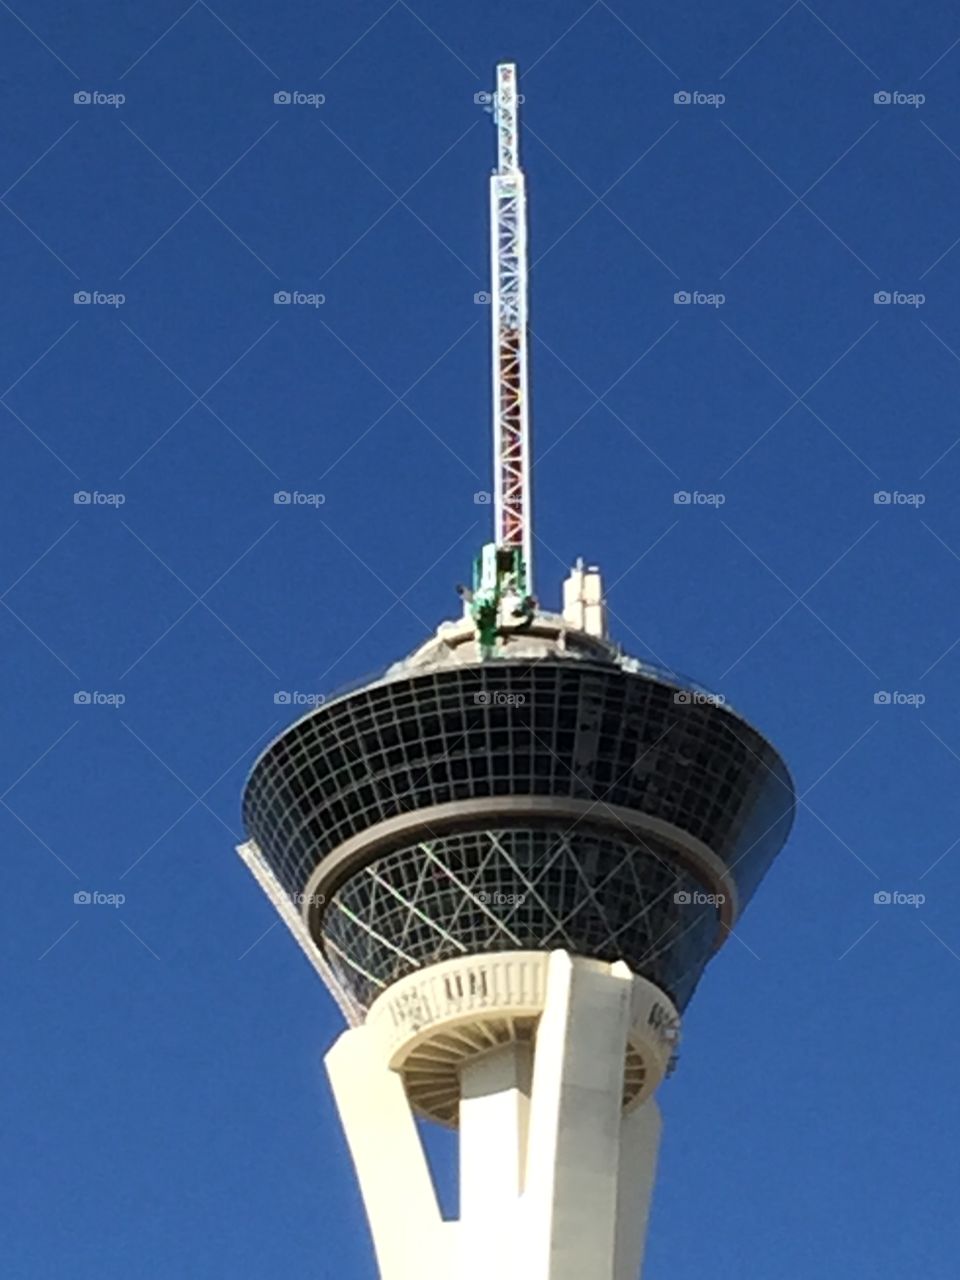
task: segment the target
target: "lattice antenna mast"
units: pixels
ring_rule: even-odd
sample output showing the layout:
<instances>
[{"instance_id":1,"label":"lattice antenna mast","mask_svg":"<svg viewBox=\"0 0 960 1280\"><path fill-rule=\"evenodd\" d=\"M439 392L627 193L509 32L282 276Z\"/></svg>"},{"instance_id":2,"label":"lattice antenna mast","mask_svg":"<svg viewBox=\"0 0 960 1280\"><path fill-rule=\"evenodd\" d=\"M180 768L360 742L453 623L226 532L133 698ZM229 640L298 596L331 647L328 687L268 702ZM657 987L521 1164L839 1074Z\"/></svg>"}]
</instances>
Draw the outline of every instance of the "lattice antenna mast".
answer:
<instances>
[{"instance_id":1,"label":"lattice antenna mast","mask_svg":"<svg viewBox=\"0 0 960 1280\"><path fill-rule=\"evenodd\" d=\"M517 69L515 63L498 64L494 116L498 137L498 166L490 181L494 439L495 443L495 535L497 548L521 550L524 564L526 593L533 596L527 321L527 228L525 178L519 164L519 102Z\"/></svg>"}]
</instances>

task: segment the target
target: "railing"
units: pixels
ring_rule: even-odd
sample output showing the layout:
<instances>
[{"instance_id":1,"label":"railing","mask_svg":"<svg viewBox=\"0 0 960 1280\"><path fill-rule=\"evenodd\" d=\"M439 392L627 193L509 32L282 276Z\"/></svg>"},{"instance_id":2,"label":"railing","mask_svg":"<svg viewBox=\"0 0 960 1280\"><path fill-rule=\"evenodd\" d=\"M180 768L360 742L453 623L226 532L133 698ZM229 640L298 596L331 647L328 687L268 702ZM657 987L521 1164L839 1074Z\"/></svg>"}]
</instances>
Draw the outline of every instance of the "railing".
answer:
<instances>
[{"instance_id":1,"label":"railing","mask_svg":"<svg viewBox=\"0 0 960 1280\"><path fill-rule=\"evenodd\" d=\"M715 690L690 676L665 665L634 657L619 649L611 656L616 665L626 672L651 678L697 695L697 700L705 700L718 705L729 706L726 698ZM328 703L366 686L381 682L388 677L391 670L396 667L394 678L424 674L451 666L447 660L439 658L432 662L423 662L407 668L402 660L385 664L374 670L338 685L325 696L324 701ZM597 661L595 655L567 650L562 654L563 660L582 661ZM496 663L498 658L486 659L486 663ZM543 658L550 658L552 654L544 653ZM535 658L530 660L532 664L539 660Z\"/></svg>"}]
</instances>

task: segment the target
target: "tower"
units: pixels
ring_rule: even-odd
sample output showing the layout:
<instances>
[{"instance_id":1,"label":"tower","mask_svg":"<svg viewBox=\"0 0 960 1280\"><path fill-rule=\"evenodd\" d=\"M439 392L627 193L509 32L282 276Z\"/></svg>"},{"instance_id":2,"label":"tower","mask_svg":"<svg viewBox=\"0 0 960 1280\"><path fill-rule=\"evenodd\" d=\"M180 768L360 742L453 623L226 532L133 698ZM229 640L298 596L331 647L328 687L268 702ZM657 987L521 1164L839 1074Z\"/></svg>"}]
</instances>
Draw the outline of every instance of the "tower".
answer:
<instances>
[{"instance_id":1,"label":"tower","mask_svg":"<svg viewBox=\"0 0 960 1280\"><path fill-rule=\"evenodd\" d=\"M516 68L504 63L497 71L498 167L491 180L495 472L494 540L480 551L471 588L461 588L464 612L378 679L318 707L285 730L256 760L243 797L247 842L239 852L332 992L349 1025L326 1057L328 1070L363 1192L383 1280L635 1280L640 1268L660 1130L655 1090L676 1059L680 1018L709 959L724 941L787 837L795 805L790 776L774 748L724 701L677 674L628 656L607 634L600 572L579 561L565 584L559 613L540 608L532 589L525 192L520 165ZM416 1116L459 1129L460 1217L443 1222L416 1126Z\"/></svg>"}]
</instances>

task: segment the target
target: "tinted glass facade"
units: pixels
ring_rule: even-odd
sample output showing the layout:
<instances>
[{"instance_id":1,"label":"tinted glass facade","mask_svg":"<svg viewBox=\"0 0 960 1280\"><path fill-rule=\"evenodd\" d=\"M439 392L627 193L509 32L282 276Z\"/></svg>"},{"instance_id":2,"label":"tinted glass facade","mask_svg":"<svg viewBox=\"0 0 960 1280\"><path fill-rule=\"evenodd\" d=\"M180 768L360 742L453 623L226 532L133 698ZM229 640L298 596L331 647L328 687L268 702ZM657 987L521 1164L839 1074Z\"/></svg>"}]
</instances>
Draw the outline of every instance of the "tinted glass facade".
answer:
<instances>
[{"instance_id":1,"label":"tinted glass facade","mask_svg":"<svg viewBox=\"0 0 960 1280\"><path fill-rule=\"evenodd\" d=\"M609 664L551 658L532 663L502 661L436 670L361 689L310 714L268 748L253 771L244 799L244 823L288 892L299 895L319 862L344 841L398 815L456 800L501 796L569 797L620 805L666 821L698 838L732 869L743 907L787 836L793 813L792 786L779 756L757 732L724 707ZM437 953L438 939L414 924L411 911L388 892L375 893L362 870L357 883L333 884L330 903L311 922L330 959L350 970L368 997L393 963L373 964L369 950L372 929L388 953L398 931L417 942L396 964L427 964L459 953L457 947L501 949L512 944L500 927L484 935L485 924L464 908L457 915L435 886L416 909L447 918L448 950ZM638 913L660 894L659 861L621 829L600 852L577 824L564 855L572 868L596 867L570 879L564 894L572 894L575 879L585 900L596 887L596 877L613 876L608 892L620 902L635 894ZM593 955L616 948L634 967L648 942L590 920L572 916L583 940L576 949ZM699 967L680 952L668 988L680 1004L691 973L705 964L715 932L715 908L712 932L694 923L684 937L697 937ZM482 827L475 833L443 839L436 853L439 860L476 859L492 851L494 837ZM548 913L533 897L520 912L526 946L560 946ZM401 846L378 855L381 870L395 888L427 859L422 846L409 848ZM561 832L525 832L510 837L535 875L539 859L547 866Z\"/></svg>"},{"instance_id":2,"label":"tinted glass facade","mask_svg":"<svg viewBox=\"0 0 960 1280\"><path fill-rule=\"evenodd\" d=\"M682 1008L690 997L717 936L718 910L707 900L700 883L677 866L666 848L652 840L634 841L579 825L560 824L536 829L493 829L435 839L382 856L346 881L327 904L322 923L324 949L341 981L366 1005L394 981L419 968L464 953L557 948L610 961L624 958L633 971L655 982Z\"/></svg>"}]
</instances>

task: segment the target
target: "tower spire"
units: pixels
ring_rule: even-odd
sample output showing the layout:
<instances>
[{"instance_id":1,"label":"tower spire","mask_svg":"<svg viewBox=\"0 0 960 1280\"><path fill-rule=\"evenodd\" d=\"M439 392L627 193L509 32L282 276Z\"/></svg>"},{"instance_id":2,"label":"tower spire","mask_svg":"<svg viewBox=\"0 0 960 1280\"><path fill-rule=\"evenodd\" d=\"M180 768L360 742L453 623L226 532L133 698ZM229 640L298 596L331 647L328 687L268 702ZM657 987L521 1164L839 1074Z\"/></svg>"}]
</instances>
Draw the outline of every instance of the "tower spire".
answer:
<instances>
[{"instance_id":1,"label":"tower spire","mask_svg":"<svg viewBox=\"0 0 960 1280\"><path fill-rule=\"evenodd\" d=\"M491 238L491 306L492 318L495 502L495 540L498 549L522 552L525 593L532 595L532 533L530 479L530 435L527 334L527 231L525 177L519 162L519 104L517 68L512 62L497 65L497 83L494 101L498 164L490 180Z\"/></svg>"}]
</instances>

